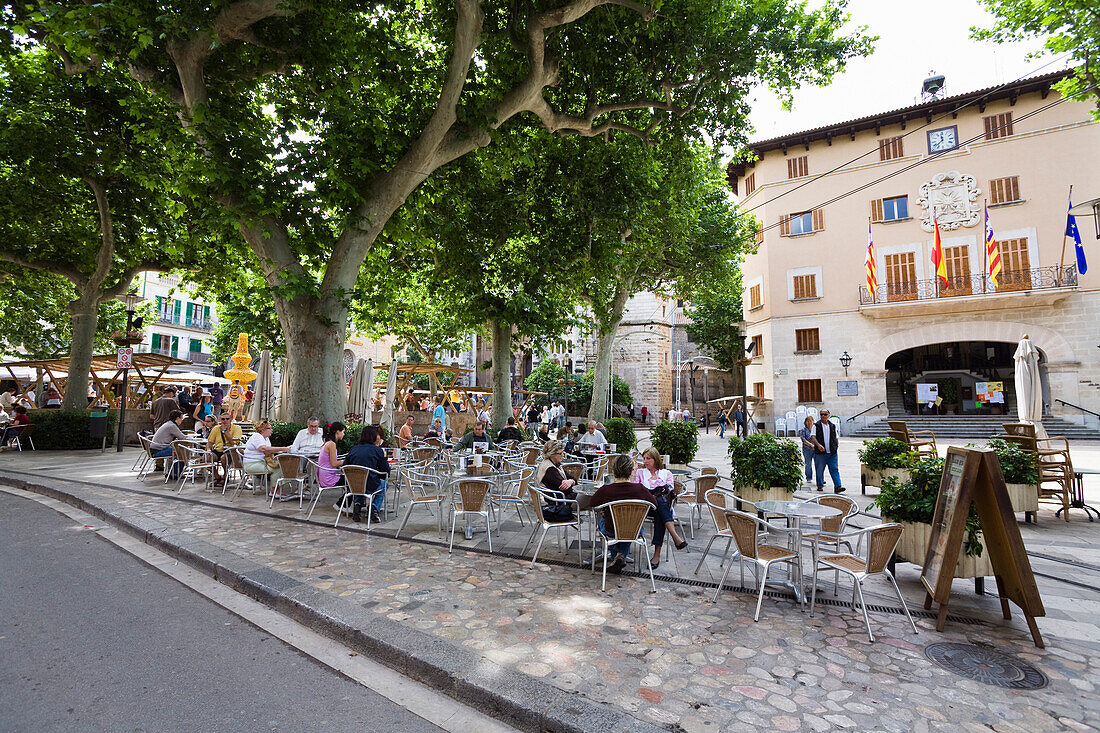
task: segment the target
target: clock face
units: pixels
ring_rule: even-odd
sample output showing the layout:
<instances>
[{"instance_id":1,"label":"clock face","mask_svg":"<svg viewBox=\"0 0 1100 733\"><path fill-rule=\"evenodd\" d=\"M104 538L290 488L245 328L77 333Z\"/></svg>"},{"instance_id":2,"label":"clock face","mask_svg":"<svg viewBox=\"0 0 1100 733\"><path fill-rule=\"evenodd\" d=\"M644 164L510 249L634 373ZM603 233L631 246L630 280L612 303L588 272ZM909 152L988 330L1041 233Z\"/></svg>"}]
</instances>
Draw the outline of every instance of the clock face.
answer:
<instances>
[{"instance_id":1,"label":"clock face","mask_svg":"<svg viewBox=\"0 0 1100 733\"><path fill-rule=\"evenodd\" d=\"M950 127L933 130L928 132L928 141L929 151L933 153L945 151L958 147L957 126Z\"/></svg>"}]
</instances>

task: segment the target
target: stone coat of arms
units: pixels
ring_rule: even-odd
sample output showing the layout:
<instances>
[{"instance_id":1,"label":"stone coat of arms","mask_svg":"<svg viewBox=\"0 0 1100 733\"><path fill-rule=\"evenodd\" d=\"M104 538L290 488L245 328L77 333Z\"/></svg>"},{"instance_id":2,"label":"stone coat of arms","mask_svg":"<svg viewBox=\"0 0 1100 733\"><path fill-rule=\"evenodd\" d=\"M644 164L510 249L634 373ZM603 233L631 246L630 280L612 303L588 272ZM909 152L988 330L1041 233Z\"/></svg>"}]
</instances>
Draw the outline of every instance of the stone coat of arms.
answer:
<instances>
[{"instance_id":1,"label":"stone coat of arms","mask_svg":"<svg viewBox=\"0 0 1100 733\"><path fill-rule=\"evenodd\" d=\"M933 210L941 230L955 230L963 226L968 227L976 226L981 221L981 209L978 203L978 198L981 193L974 176L956 171L950 171L935 174L931 181L924 182L919 188L919 196L917 203L924 211L921 217L921 227L926 232L933 232Z\"/></svg>"}]
</instances>

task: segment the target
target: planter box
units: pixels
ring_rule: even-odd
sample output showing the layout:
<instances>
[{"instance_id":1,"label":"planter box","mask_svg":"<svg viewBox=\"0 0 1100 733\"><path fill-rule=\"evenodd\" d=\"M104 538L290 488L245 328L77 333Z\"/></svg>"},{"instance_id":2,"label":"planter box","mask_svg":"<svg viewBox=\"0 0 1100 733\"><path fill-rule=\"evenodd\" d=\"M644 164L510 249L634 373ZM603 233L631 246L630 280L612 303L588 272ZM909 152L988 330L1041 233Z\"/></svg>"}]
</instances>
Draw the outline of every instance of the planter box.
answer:
<instances>
[{"instance_id":1,"label":"planter box","mask_svg":"<svg viewBox=\"0 0 1100 733\"><path fill-rule=\"evenodd\" d=\"M903 527L903 532L896 550L896 558L900 561L906 561L923 567L930 541L932 529L931 524L899 522ZM961 549L953 578L982 578L995 574L983 541L981 557L972 557L965 555L965 551ZM885 517L883 521L894 521Z\"/></svg>"},{"instance_id":2,"label":"planter box","mask_svg":"<svg viewBox=\"0 0 1100 733\"><path fill-rule=\"evenodd\" d=\"M755 503L768 500L787 501L792 499L793 493L782 487L771 487L767 489L760 489L752 487L742 487L737 492L740 497L748 501Z\"/></svg>"},{"instance_id":3,"label":"planter box","mask_svg":"<svg viewBox=\"0 0 1100 733\"><path fill-rule=\"evenodd\" d=\"M911 479L911 473L908 469L888 468L878 470L869 468L866 464L861 464L861 483L863 487L870 486L881 488L882 479L886 477L896 477L898 481L903 483Z\"/></svg>"},{"instance_id":4,"label":"planter box","mask_svg":"<svg viewBox=\"0 0 1100 733\"><path fill-rule=\"evenodd\" d=\"M1006 485L1012 508L1014 513L1033 513L1038 511L1038 499L1039 485L1017 484L1007 483Z\"/></svg>"}]
</instances>

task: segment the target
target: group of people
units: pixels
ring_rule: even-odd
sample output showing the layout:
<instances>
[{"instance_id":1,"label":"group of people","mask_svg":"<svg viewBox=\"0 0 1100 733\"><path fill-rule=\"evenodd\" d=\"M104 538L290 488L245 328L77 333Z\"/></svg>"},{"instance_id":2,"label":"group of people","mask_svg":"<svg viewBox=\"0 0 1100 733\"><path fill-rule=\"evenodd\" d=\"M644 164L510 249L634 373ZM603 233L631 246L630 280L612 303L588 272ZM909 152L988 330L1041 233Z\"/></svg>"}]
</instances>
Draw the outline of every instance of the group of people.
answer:
<instances>
[{"instance_id":1,"label":"group of people","mask_svg":"<svg viewBox=\"0 0 1100 733\"><path fill-rule=\"evenodd\" d=\"M24 426L30 424L27 406L21 401L15 398L13 388L0 392L0 448L4 448L18 435L24 430Z\"/></svg>"},{"instance_id":2,"label":"group of people","mask_svg":"<svg viewBox=\"0 0 1100 733\"><path fill-rule=\"evenodd\" d=\"M820 419L815 422L812 416L807 415L799 432L804 460L806 483L812 484L816 472L816 491L823 491L825 470L828 469L833 486L834 493L841 493L845 491L839 475L838 462L839 430L830 420L830 411L824 408L820 413Z\"/></svg>"},{"instance_id":3,"label":"group of people","mask_svg":"<svg viewBox=\"0 0 1100 733\"><path fill-rule=\"evenodd\" d=\"M653 520L653 532L651 565L654 569L659 566L666 533L670 535L677 549L683 549L688 543L676 530L672 506L675 500L674 480L657 450L651 447L643 451L640 466L628 455L615 456L609 468L614 481L597 489L590 499L589 506L599 512L597 527L605 537L616 537L611 512L599 509L614 501L632 499L643 501L649 504ZM542 447L542 459L536 471L536 484L551 492L543 512L552 521L567 521L572 518L571 505L554 499L576 500L576 481L567 475L561 464L567 453L566 444L559 440L551 440ZM633 561L629 556L631 541L611 544L608 571L619 574L627 563ZM590 423L589 434L591 434L594 423Z\"/></svg>"}]
</instances>

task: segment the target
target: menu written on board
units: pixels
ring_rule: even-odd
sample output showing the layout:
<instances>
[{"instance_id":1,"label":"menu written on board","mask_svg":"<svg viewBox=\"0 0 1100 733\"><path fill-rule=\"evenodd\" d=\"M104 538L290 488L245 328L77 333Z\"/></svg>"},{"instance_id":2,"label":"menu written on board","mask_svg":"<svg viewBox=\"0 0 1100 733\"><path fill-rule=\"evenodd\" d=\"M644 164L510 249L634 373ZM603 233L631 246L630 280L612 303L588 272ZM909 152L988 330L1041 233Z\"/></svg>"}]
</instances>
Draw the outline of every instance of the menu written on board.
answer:
<instances>
[{"instance_id":1,"label":"menu written on board","mask_svg":"<svg viewBox=\"0 0 1100 733\"><path fill-rule=\"evenodd\" d=\"M966 455L949 453L945 461L944 472L938 501L942 502L943 508L942 515L936 518L933 534L937 541L931 549L931 557L925 565L924 575L931 579L931 586L935 587L943 567L944 557L948 544L951 540L953 522L956 514L960 509L961 490L963 485L963 474L966 462ZM969 511L969 501L963 511ZM954 567L947 570L953 573Z\"/></svg>"}]
</instances>

